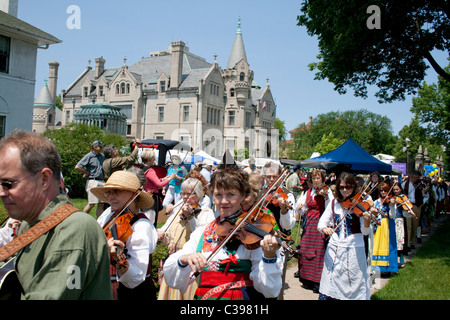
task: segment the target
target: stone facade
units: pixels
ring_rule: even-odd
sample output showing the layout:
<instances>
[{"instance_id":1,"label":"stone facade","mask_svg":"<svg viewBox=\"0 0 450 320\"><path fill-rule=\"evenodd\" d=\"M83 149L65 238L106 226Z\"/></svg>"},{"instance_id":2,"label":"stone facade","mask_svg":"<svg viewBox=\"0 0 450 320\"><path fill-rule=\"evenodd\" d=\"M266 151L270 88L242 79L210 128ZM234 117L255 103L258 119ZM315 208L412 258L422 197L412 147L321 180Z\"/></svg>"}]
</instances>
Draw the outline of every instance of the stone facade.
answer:
<instances>
[{"instance_id":1,"label":"stone facade","mask_svg":"<svg viewBox=\"0 0 450 320\"><path fill-rule=\"evenodd\" d=\"M215 157L221 157L226 148L233 150L247 148L251 156L278 158L278 131L273 127L276 113L274 100L268 82L263 89L253 81L254 76L246 57L241 30L239 25L227 68L222 71L215 58L213 63L209 63L203 58L191 53L183 41L173 41L167 50L156 51L129 66L125 57L123 66L114 68L105 68L106 61L103 57L95 59L95 69L89 65L73 83L70 87L62 91L63 114L62 121L63 125L72 122L73 115L81 106L90 103L102 103L120 107L122 112L127 116L127 138L152 139L158 138L182 141L190 144L195 151L203 150Z\"/></svg>"}]
</instances>

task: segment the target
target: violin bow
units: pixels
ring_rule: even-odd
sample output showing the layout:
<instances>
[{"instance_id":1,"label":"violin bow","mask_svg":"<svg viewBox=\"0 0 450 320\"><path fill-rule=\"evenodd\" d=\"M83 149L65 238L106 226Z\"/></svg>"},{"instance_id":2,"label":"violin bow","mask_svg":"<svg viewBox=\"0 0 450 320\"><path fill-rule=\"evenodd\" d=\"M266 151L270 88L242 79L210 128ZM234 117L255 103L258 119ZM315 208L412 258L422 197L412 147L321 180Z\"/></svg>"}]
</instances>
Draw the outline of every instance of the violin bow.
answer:
<instances>
[{"instance_id":1,"label":"violin bow","mask_svg":"<svg viewBox=\"0 0 450 320\"><path fill-rule=\"evenodd\" d=\"M197 185L200 181L200 180L196 178L194 178L198 180L197 181L192 189L190 195L189 193L189 197L185 200L184 199L180 207L174 217L169 223L169 224L166 229L167 230L169 230L172 224L180 213L182 209L187 202L190 197L194 194L195 190L195 189Z\"/></svg>"},{"instance_id":2,"label":"violin bow","mask_svg":"<svg viewBox=\"0 0 450 320\"><path fill-rule=\"evenodd\" d=\"M255 210L260 210L260 207L264 201L267 195L274 189L276 190L281 183L287 178L287 173L289 173L289 169L290 168L286 167L277 178L266 190L253 205L248 211L245 216L239 223L237 223L227 236L221 241L219 245L216 246L208 257L206 263L209 264L210 262L216 255L231 239L242 226L246 223L248 218L253 214ZM190 275L191 280L195 279L199 275L201 271L200 270Z\"/></svg>"},{"instance_id":3,"label":"violin bow","mask_svg":"<svg viewBox=\"0 0 450 320\"><path fill-rule=\"evenodd\" d=\"M141 193L142 191L143 193L142 187L140 187L135 195L131 196L128 202L125 203L123 207L119 209L119 210L112 215L105 225L104 224L103 230L108 229L113 225L115 221L124 211Z\"/></svg>"}]
</instances>

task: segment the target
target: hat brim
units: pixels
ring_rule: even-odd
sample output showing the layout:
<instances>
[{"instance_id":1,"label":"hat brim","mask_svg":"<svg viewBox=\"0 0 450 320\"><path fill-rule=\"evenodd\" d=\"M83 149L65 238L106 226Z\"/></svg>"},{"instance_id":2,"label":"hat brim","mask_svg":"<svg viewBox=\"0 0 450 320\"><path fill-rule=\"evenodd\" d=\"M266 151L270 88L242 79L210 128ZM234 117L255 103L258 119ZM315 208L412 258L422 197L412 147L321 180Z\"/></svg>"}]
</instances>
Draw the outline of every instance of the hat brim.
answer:
<instances>
[{"instance_id":1,"label":"hat brim","mask_svg":"<svg viewBox=\"0 0 450 320\"><path fill-rule=\"evenodd\" d=\"M109 203L106 195L106 191L113 189L126 191L137 192L136 189L128 188L121 186L107 185L109 186L95 187L89 190L102 202ZM140 195L139 195L135 201L137 207L141 209L148 209L154 206L154 200L151 192L141 191Z\"/></svg>"}]
</instances>

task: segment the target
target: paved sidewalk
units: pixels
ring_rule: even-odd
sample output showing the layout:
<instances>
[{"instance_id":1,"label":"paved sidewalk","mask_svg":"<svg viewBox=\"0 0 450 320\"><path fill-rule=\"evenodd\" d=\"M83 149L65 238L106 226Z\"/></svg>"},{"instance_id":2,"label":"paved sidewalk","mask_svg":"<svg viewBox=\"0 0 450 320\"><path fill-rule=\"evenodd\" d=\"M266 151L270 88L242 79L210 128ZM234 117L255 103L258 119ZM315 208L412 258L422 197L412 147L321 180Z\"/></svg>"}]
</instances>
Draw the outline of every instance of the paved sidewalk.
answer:
<instances>
[{"instance_id":1,"label":"paved sidewalk","mask_svg":"<svg viewBox=\"0 0 450 320\"><path fill-rule=\"evenodd\" d=\"M286 274L286 282L284 288L284 300L318 300L319 295L315 293L311 290L304 289L298 278L294 278L294 274L297 270L296 260L293 264L291 261L292 266L287 269ZM415 249L410 251L410 254L405 258L406 268L407 264L415 254L422 246L446 220L450 217L449 212L445 215L441 215L438 219L434 219L432 223L431 232L427 234L422 235L422 244L417 244ZM375 283L371 288L371 294L384 287L388 282L390 278L376 278Z\"/></svg>"}]
</instances>

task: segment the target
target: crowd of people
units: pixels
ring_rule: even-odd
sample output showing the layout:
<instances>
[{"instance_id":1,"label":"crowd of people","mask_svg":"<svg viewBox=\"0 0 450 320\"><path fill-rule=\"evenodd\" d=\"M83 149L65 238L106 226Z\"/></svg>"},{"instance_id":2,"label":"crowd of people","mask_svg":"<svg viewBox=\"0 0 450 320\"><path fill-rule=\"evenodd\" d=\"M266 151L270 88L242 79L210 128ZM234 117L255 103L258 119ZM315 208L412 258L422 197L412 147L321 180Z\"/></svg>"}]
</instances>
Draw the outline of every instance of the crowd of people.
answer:
<instances>
[{"instance_id":1,"label":"crowd of people","mask_svg":"<svg viewBox=\"0 0 450 320\"><path fill-rule=\"evenodd\" d=\"M405 264L404 258L424 233L429 232L432 219L448 211L448 187L444 180L425 179L416 171L401 179L372 173L366 178L347 172L326 174L320 169L303 170L297 165L291 171L274 162L269 162L259 169L251 158L247 168L234 165L216 169L207 160L188 169L177 155L173 155L167 169L155 165L156 154L148 148L139 154L137 147L127 157L118 157L117 148L94 141L89 152L77 163L76 168L86 179L88 205L82 210L73 207L62 183L61 158L51 142L37 134L16 130L0 141L0 196L10 218L0 233L0 256L3 262L12 257L22 299L56 299L179 300L243 300L282 299L287 263L294 255L298 261L298 277L302 286L319 293L319 299L370 299L370 281L373 272L394 273ZM152 256L158 243L168 248L168 256L160 261L159 286L155 285L152 275ZM298 222L300 245L294 249L291 233ZM88 214L97 203L96 219ZM38 236L29 241L30 234Z\"/></svg>"}]
</instances>

